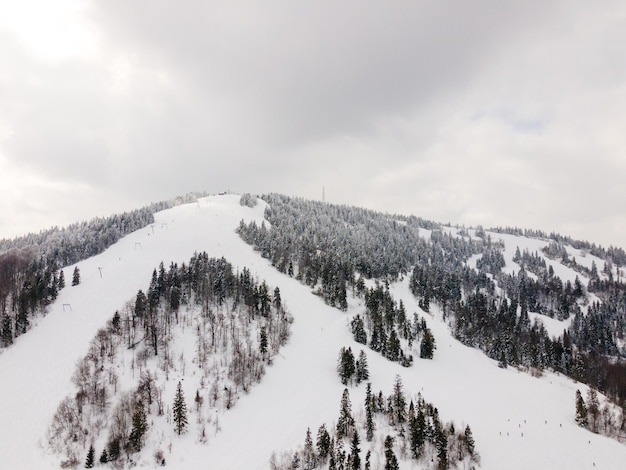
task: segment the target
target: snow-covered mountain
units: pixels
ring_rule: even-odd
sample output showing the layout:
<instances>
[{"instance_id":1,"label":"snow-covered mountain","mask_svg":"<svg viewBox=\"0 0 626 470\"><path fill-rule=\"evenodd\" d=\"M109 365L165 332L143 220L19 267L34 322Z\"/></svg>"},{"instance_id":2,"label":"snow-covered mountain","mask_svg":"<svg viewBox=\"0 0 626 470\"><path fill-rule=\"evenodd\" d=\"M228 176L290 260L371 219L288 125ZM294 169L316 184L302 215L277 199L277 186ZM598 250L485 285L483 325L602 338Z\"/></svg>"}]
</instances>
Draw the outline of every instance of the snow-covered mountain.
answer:
<instances>
[{"instance_id":1,"label":"snow-covered mountain","mask_svg":"<svg viewBox=\"0 0 626 470\"><path fill-rule=\"evenodd\" d=\"M218 195L156 213L154 223L125 236L102 253L62 269L67 280L78 265L81 284L65 287L33 328L0 353L0 452L3 469L59 468L68 456L50 448L50 427L62 401L77 394L76 367L90 351L97 333L108 325L115 314L133 308L139 290L147 291L158 265L189 263L194 254L206 252L207 257L224 258L237 274L247 268L257 282L280 290L281 303L292 318L289 340L266 361L261 380L239 394L233 406L209 406L212 379L207 380L197 361L200 307L187 309L179 329L173 328L172 364L167 373L153 364L157 372L155 388L163 394L164 415L148 412L145 445L132 455L132 464L140 468L158 468L157 451L170 469L266 469L276 462L303 449L307 428L315 434L322 423L331 429L336 426L344 386L337 375L338 352L345 347L366 352L372 390L389 396L399 375L407 398L417 402L418 396L437 407L442 422L453 422L458 430L470 424L480 462L460 461L457 468L472 465L484 469L623 469L626 464L626 444L580 427L575 420L575 398L577 389L586 397L588 386L548 369L534 374L514 367L504 367L477 348L468 347L455 339L449 314L433 301L428 309L412 292L411 277L405 272L389 283L389 292L396 302L401 302L408 315L422 318L435 339L436 349L432 359L420 359L419 343L401 342L406 355L414 358L408 368L355 341L350 320L366 311L365 298L349 288L344 308L331 307L322 293L281 270L258 250L244 242L236 230L253 222L264 230L273 230L265 217L266 202L242 205L238 195ZM562 281L589 283L581 271L541 252L549 241L505 233L488 233L491 240L499 245L505 263L501 271L515 273L520 271L518 251L538 254ZM132 389L142 375L135 354L150 343L147 339L135 349L122 348L106 367L116 367L116 393ZM79 467L84 467L88 446L96 448L96 467L106 468L129 463L128 459L102 464L97 461L107 441L111 415L106 413L100 434L96 429L67 446L80 449ZM384 436L395 432L381 415L376 420L377 432L371 443L361 434L361 462L371 449L371 469L383 468L385 461ZM184 434L176 433L171 409L179 382L186 398L188 425ZM366 383L348 384L354 417L363 424ZM561 320L529 312L531 320L538 318L551 336L559 336L570 326L573 317ZM401 468L435 468L437 459L413 461L397 439L394 451L398 454ZM605 262L587 251L564 245L570 256L576 258L578 267L602 266ZM477 233L448 227L443 230L457 237L479 238ZM422 228L419 236L426 241L441 231ZM118 395L108 395L102 408L114 409ZM467 259L467 266L474 269L484 256L476 255ZM198 409L193 399L199 392L205 403ZM248 343L258 347L256 333ZM367 279L366 287L376 286L375 280ZM616 407L615 420L623 419Z\"/></svg>"}]
</instances>

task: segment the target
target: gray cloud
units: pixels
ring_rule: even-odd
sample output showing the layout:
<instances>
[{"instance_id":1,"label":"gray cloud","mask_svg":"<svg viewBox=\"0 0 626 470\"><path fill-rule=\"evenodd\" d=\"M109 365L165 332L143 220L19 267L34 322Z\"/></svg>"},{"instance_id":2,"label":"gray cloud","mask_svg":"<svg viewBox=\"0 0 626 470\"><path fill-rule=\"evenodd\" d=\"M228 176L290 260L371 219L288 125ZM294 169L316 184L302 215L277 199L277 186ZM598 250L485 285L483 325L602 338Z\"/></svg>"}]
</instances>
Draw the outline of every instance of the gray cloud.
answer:
<instances>
[{"instance_id":1,"label":"gray cloud","mask_svg":"<svg viewBox=\"0 0 626 470\"><path fill-rule=\"evenodd\" d=\"M413 213L436 220L485 225L519 225L558 231L607 244L620 244L626 222L618 207L626 192L622 182L626 92L626 9L618 0L596 3L551 1L531 6L526 2L313 2L194 2L114 1L88 3L76 18L91 31L96 45L88 52L50 60L32 52L22 38L0 24L0 53L7 66L0 76L0 159L12 181L0 181L6 223L0 220L0 236L63 222L72 214L85 217L169 197L191 190L275 191L320 198L324 186L328 200L395 212ZM82 204L73 206L71 194L82 195ZM50 205L24 202L29 195Z\"/></svg>"},{"instance_id":2,"label":"gray cloud","mask_svg":"<svg viewBox=\"0 0 626 470\"><path fill-rule=\"evenodd\" d=\"M280 149L289 143L294 146L332 136L358 132L369 133L381 116L410 112L414 108L435 102L438 96L464 86L498 42L516 34L530 21L522 5L502 7L486 1L469 6L423 2L400 2L392 7L378 3L346 2L318 2L306 5L289 2L273 2L274 8L248 1L245 9L222 2L192 4L186 9L151 2L107 2L94 13L121 48L130 46L134 52L150 61L182 73L185 85L202 94L209 90L226 97L237 106L243 104L243 113L233 116L244 123L252 119L255 126L262 125L269 143Z\"/></svg>"}]
</instances>

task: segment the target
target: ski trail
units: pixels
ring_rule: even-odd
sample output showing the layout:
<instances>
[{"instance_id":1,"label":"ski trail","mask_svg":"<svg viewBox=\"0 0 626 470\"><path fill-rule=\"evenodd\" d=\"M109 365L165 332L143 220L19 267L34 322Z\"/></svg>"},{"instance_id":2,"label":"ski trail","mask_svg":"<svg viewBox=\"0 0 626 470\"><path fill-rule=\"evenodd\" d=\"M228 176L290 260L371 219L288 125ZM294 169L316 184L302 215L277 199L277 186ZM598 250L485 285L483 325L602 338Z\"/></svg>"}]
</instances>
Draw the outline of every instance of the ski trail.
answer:
<instances>
[{"instance_id":1,"label":"ski trail","mask_svg":"<svg viewBox=\"0 0 626 470\"><path fill-rule=\"evenodd\" d=\"M239 196L224 195L207 198L157 214L155 224L127 236L100 255L79 263L82 281L78 287L66 286L40 323L0 355L0 396L4 400L0 412L0 467L32 469L58 468L58 457L47 454L40 448L59 402L74 388L71 379L77 360L86 353L91 339L116 310L133 300L138 290L148 288L153 269L163 260L167 268L171 262L186 263L195 251L206 251L210 257L225 257L237 270L247 266L253 275L280 289L283 303L293 316L292 335L262 379L231 410L218 412L221 432L208 432L208 444L197 444L197 435L176 436L166 459L168 468L266 469L272 451L292 451L302 444L308 426L314 435L321 424L333 427L343 389L335 370L339 349L345 345L367 353L373 391L390 392L396 373L402 376L406 394L412 396L419 392L439 409L443 421L454 420L457 426L471 424L484 470L567 468L573 470L594 469L621 470L626 459L626 446L579 428L573 421L575 389L585 387L564 377L547 373L539 379L513 369L503 370L478 350L466 347L452 338L448 326L438 318L421 312L408 289L408 280L391 286L394 299L404 301L408 316L417 311L426 318L438 344L433 361L418 359L419 344L414 345L415 364L408 370L353 341L348 326L349 317L364 310L357 299L349 298L350 307L347 313L329 307L309 288L279 272L234 233L241 219L263 221L263 203L252 209L239 206ZM360 409L366 387L362 384L349 390L354 412ZM363 455L371 445L380 454L380 443L362 443ZM65 279L71 279L73 265L65 268ZM156 468L144 459L138 468ZM401 464L403 469L413 468L406 462Z\"/></svg>"}]
</instances>

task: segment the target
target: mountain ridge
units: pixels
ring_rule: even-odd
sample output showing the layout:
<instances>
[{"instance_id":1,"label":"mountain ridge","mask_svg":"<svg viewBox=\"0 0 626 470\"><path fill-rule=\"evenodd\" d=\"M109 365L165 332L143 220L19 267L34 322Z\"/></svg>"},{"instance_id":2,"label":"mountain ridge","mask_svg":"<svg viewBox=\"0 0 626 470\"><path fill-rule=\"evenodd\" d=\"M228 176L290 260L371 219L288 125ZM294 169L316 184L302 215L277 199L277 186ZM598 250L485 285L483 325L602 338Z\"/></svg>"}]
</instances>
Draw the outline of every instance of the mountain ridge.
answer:
<instances>
[{"instance_id":1,"label":"mountain ridge","mask_svg":"<svg viewBox=\"0 0 626 470\"><path fill-rule=\"evenodd\" d=\"M10 463L22 468L57 468L36 452L31 461L26 450L36 447L52 417L53 408L72 387L70 381L75 360L86 350L88 342L117 309L150 283L150 272L161 262L183 262L195 252L205 250L212 256L224 256L238 267L248 266L272 285L279 285L285 302L294 315L293 336L260 384L223 416L221 432L211 438L206 446L198 446L191 437L177 442L167 460L177 468L194 468L194 459L211 462L218 468L268 468L271 451L290 452L302 442L307 426L315 429L323 422L329 424L335 419L342 388L334 369L339 348L354 343L348 324L349 318L365 309L362 299L347 295L346 313L325 304L319 296L311 295L311 289L272 266L272 260L263 258L233 233L243 219L263 225L265 204L261 202L253 208L240 205L239 195L210 197L158 213L153 228L145 227L124 237L101 255L81 261L81 284L61 290L57 299L49 305L50 312L39 325L20 337L0 355L0 373L9 379L3 383L1 397L17 397L16 406L4 411L1 421L5 423L24 421L26 431L37 438L25 437L15 454L6 449ZM443 311L433 303L430 314L419 307L410 289L408 270L390 282L390 290L412 311L421 313L435 334L438 348L432 361L416 359L412 367L404 368L367 349L375 390L390 387L396 374L401 374L411 395L425 387L428 398L440 406L442 415L471 424L482 459L481 468L551 468L567 464L567 468L587 468L595 462L599 468L617 468L625 448L573 425L575 384L565 377L548 372L538 379L511 369L502 369L478 350L461 345L452 337ZM59 342L45 343L49 337L71 339L72 319L80 316L83 322L79 344L67 344L66 356L57 356L59 362L39 370L41 358L34 356L32 350L58 348ZM253 431L235 438L248 423L250 415L257 415L268 397L280 390L286 388L263 415L268 421L286 411L296 418L275 420L288 428L282 430L273 422L268 433L253 424ZM465 388L473 381L464 369L474 369L480 380L466 400L459 401L449 390L462 381ZM319 390L323 397L319 405L304 407L287 397L305 395L312 390ZM529 411L527 400L529 392L533 395L554 397L540 402L541 414ZM20 382L20 375L14 363L19 360L26 369L39 372L29 383ZM23 419L19 398L42 406L32 410L32 419ZM566 438L558 438L551 456L549 443L557 424L565 426ZM499 440L501 432L514 432L525 433L526 441ZM492 382L503 388L487 393L487 400L479 396L485 382ZM364 386L350 388L354 403L363 403ZM48 400L37 399L41 380L50 385ZM3 427L3 442L17 442L8 427ZM303 382L287 388L284 377L297 376ZM542 460L522 453L524 447L539 451ZM304 369L319 371L307 377L298 367L298 360L303 361ZM577 442L580 448L566 456L571 442ZM593 451L583 452L586 439L593 442ZM32 392L29 399L18 392L24 387ZM240 448L256 449L248 456L236 450ZM507 244L504 261L509 261L511 247ZM313 356L303 343L316 350ZM527 405L512 406L518 400ZM510 455L516 456L517 462L510 462ZM567 389L569 395L554 390ZM418 372L425 374L421 383ZM153 465L144 460L141 465Z\"/></svg>"}]
</instances>

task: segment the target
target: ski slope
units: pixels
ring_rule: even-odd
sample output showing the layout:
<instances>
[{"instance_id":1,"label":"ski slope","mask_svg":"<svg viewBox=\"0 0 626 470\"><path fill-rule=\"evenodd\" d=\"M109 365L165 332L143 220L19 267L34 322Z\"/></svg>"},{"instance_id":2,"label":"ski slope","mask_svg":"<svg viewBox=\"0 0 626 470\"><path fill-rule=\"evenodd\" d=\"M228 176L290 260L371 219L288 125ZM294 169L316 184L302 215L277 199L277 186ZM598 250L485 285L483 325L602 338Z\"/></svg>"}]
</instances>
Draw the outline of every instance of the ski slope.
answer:
<instances>
[{"instance_id":1,"label":"ski slope","mask_svg":"<svg viewBox=\"0 0 626 470\"><path fill-rule=\"evenodd\" d=\"M220 431L209 433L207 444L197 444L197 436L191 433L176 438L165 454L168 469L266 469L272 452L290 451L302 445L307 427L314 431L323 423L332 426L337 416L342 389L335 370L339 348L348 345L357 351L364 347L353 341L347 325L352 315L363 312L358 300L351 299L347 314L326 306L309 288L277 271L234 233L241 220L263 220L263 202L253 209L239 206L239 195L214 196L158 213L155 224L129 235L100 255L79 263L82 281L80 285L63 289L46 317L0 356L0 395L3 403L0 409L0 468L15 469L59 468L59 458L44 450L46 432L59 402L74 389L71 379L77 360L86 353L91 338L115 312L149 284L152 271L161 262L187 262L196 250L226 259L238 268L248 267L253 274L280 288L283 303L293 316L292 336L261 381L230 410L219 414ZM433 361L417 359L411 368L403 368L366 348L373 391L390 392L395 374L401 375L407 395L421 394L438 408L442 420L470 424L482 459L481 469L590 469L623 470L626 460L626 446L579 428L574 422L574 394L578 387L585 395L585 387L562 376L546 374L538 379L512 369L503 370L479 351L464 346L452 338L446 324L435 313L432 317L420 311L435 336L437 347ZM403 300L408 314L419 310L405 280L391 287L395 300ZM365 385L349 389L354 412L364 401ZM515 242L522 248L523 239L506 238L507 252L515 249ZM154 468L153 459L139 460L137 468ZM380 454L383 443L374 441L371 446ZM65 268L66 279L70 279L73 266ZM370 444L363 441L361 447L364 455ZM403 462L403 469L413 468L410 462Z\"/></svg>"}]
</instances>

